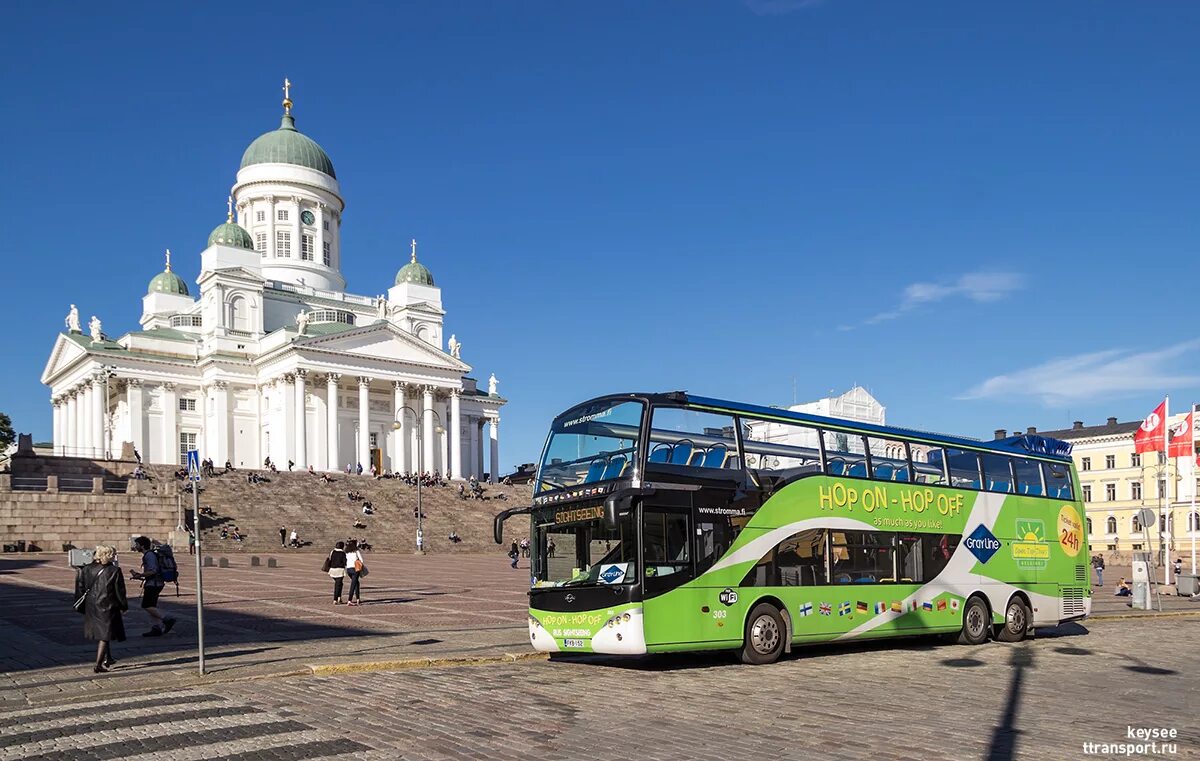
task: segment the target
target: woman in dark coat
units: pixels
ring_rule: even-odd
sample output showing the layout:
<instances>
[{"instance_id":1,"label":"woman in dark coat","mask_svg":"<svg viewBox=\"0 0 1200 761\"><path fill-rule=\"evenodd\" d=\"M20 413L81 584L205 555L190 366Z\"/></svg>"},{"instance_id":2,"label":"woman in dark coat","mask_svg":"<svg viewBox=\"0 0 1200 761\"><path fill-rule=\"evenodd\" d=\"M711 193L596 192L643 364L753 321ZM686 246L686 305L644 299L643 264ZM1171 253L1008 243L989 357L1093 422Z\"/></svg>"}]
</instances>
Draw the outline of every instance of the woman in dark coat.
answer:
<instances>
[{"instance_id":1,"label":"woman in dark coat","mask_svg":"<svg viewBox=\"0 0 1200 761\"><path fill-rule=\"evenodd\" d=\"M125 586L121 572L113 563L116 553L114 547L101 545L95 548L93 563L80 569L76 579L76 600L86 594L83 612L85 638L98 642L94 672L99 673L110 671L114 660L111 656L110 641L125 641L125 632L122 616L128 609Z\"/></svg>"}]
</instances>

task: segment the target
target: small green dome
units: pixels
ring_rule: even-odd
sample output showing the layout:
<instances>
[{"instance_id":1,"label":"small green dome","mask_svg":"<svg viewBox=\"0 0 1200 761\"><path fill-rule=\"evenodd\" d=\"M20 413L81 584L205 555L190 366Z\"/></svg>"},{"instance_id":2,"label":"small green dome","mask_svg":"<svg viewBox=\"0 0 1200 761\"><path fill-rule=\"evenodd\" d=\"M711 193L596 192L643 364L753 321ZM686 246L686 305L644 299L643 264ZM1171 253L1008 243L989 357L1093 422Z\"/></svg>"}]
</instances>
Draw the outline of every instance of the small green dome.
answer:
<instances>
[{"instance_id":1,"label":"small green dome","mask_svg":"<svg viewBox=\"0 0 1200 761\"><path fill-rule=\"evenodd\" d=\"M428 268L416 261L412 261L400 269L397 274L395 280L395 285L410 283L434 287L434 281L431 273Z\"/></svg>"},{"instance_id":2,"label":"small green dome","mask_svg":"<svg viewBox=\"0 0 1200 761\"><path fill-rule=\"evenodd\" d=\"M214 229L208 238L208 246L217 244L250 250L254 250L253 240L248 232L235 222L227 221Z\"/></svg>"},{"instance_id":3,"label":"small green dome","mask_svg":"<svg viewBox=\"0 0 1200 761\"><path fill-rule=\"evenodd\" d=\"M148 293L162 293L188 296L189 292L186 284L183 279L173 272L169 268L158 274L149 282Z\"/></svg>"},{"instance_id":4,"label":"small green dome","mask_svg":"<svg viewBox=\"0 0 1200 761\"><path fill-rule=\"evenodd\" d=\"M293 117L285 113L279 129L264 134L255 139L245 151L241 161L240 168L257 164L272 163L282 163L306 167L322 172L335 179L337 179L331 159L317 143L305 135L296 130Z\"/></svg>"}]
</instances>

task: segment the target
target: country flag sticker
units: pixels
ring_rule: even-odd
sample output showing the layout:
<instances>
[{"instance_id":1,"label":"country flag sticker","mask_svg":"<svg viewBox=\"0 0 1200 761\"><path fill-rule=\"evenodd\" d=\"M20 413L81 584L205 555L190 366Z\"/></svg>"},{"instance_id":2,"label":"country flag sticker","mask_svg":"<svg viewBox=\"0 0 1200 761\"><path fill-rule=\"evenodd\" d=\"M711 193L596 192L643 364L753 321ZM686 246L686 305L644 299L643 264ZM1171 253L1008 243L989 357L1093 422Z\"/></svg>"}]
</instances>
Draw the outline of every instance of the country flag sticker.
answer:
<instances>
[{"instance_id":1,"label":"country flag sticker","mask_svg":"<svg viewBox=\"0 0 1200 761\"><path fill-rule=\"evenodd\" d=\"M877 614L885 613L887 610L887 603L880 601L875 603L874 608L874 613Z\"/></svg>"},{"instance_id":2,"label":"country flag sticker","mask_svg":"<svg viewBox=\"0 0 1200 761\"><path fill-rule=\"evenodd\" d=\"M840 603L839 602L838 611L839 616L850 615L852 607L850 601L844 601Z\"/></svg>"},{"instance_id":3,"label":"country flag sticker","mask_svg":"<svg viewBox=\"0 0 1200 761\"><path fill-rule=\"evenodd\" d=\"M858 613L862 613L864 614L868 613L870 609L868 603L861 601L857 601L856 605L856 609Z\"/></svg>"},{"instance_id":4,"label":"country flag sticker","mask_svg":"<svg viewBox=\"0 0 1200 761\"><path fill-rule=\"evenodd\" d=\"M953 612L958 612L960 605L960 601L957 599L951 599L950 604L950 610Z\"/></svg>"},{"instance_id":5,"label":"country flag sticker","mask_svg":"<svg viewBox=\"0 0 1200 761\"><path fill-rule=\"evenodd\" d=\"M936 606L938 612L947 610L947 604L946 600L942 599L937 601Z\"/></svg>"},{"instance_id":6,"label":"country flag sticker","mask_svg":"<svg viewBox=\"0 0 1200 761\"><path fill-rule=\"evenodd\" d=\"M915 598L908 601L908 611L916 611L918 608L918 603Z\"/></svg>"},{"instance_id":7,"label":"country flag sticker","mask_svg":"<svg viewBox=\"0 0 1200 761\"><path fill-rule=\"evenodd\" d=\"M891 601L891 611L898 613L903 611L903 606L901 601Z\"/></svg>"},{"instance_id":8,"label":"country flag sticker","mask_svg":"<svg viewBox=\"0 0 1200 761\"><path fill-rule=\"evenodd\" d=\"M821 602L819 606L819 611L820 615L826 616L830 616L832 613L832 604L825 602Z\"/></svg>"},{"instance_id":9,"label":"country flag sticker","mask_svg":"<svg viewBox=\"0 0 1200 761\"><path fill-rule=\"evenodd\" d=\"M933 603L930 601L924 601L921 605L922 609L926 611L933 611L934 607Z\"/></svg>"},{"instance_id":10,"label":"country flag sticker","mask_svg":"<svg viewBox=\"0 0 1200 761\"><path fill-rule=\"evenodd\" d=\"M811 602L806 602L800 606L799 611L799 615L803 617L811 615L813 611L813 606Z\"/></svg>"}]
</instances>

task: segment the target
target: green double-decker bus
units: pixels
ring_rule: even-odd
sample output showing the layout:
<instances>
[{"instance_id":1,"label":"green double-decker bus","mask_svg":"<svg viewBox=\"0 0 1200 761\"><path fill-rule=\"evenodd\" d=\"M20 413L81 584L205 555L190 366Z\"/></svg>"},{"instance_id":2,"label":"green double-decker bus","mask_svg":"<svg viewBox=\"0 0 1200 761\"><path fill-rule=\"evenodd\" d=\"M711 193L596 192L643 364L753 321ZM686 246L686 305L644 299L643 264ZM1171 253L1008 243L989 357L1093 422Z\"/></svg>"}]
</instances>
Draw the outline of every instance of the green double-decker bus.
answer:
<instances>
[{"instance_id":1,"label":"green double-decker bus","mask_svg":"<svg viewBox=\"0 0 1200 761\"><path fill-rule=\"evenodd\" d=\"M771 663L797 644L944 633L970 644L1024 639L1035 626L1052 626L1089 615L1091 596L1087 540L1069 443L1029 434L988 442L830 418L673 392L603 396L573 407L554 419L534 485L532 504L496 515L495 539L502 542L504 521L520 513L531 516L532 536L529 632L531 647L543 652L627 654L736 649L746 663Z\"/></svg>"}]
</instances>

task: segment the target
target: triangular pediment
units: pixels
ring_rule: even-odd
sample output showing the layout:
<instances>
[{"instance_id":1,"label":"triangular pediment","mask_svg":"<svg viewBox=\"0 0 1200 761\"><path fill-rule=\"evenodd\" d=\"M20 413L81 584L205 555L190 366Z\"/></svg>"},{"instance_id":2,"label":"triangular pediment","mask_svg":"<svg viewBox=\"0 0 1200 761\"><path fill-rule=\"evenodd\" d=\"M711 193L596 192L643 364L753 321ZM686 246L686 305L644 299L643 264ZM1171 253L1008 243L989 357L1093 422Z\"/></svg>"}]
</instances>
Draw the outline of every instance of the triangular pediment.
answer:
<instances>
[{"instance_id":1,"label":"triangular pediment","mask_svg":"<svg viewBox=\"0 0 1200 761\"><path fill-rule=\"evenodd\" d=\"M41 377L41 382L48 385L58 375L88 353L78 342L67 335L59 333L49 359Z\"/></svg>"},{"instance_id":2,"label":"triangular pediment","mask_svg":"<svg viewBox=\"0 0 1200 761\"><path fill-rule=\"evenodd\" d=\"M299 338L292 345L296 350L313 349L373 359L420 365L463 373L470 372L470 366L389 323L376 323L328 335Z\"/></svg>"}]
</instances>

